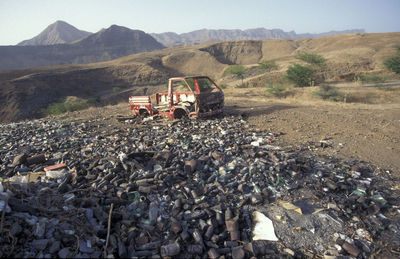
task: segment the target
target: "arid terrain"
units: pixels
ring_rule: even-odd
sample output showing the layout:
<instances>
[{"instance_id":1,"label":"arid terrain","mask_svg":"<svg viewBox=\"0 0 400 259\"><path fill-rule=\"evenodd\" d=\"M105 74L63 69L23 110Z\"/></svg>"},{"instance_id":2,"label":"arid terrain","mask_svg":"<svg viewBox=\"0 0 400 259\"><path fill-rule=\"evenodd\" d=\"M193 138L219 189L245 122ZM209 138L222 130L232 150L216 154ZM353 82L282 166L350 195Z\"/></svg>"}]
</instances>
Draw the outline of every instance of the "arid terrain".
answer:
<instances>
[{"instance_id":1,"label":"arid terrain","mask_svg":"<svg viewBox=\"0 0 400 259\"><path fill-rule=\"evenodd\" d=\"M132 55L106 62L83 65L67 65L0 72L0 113L2 125L0 159L2 207L0 257L120 257L179 256L187 258L209 257L248 258L252 256L310 258L352 256L356 258L392 258L400 255L400 186L400 76L384 69L383 60L396 54L394 47L400 43L400 33L350 34L311 39L219 42L195 46L170 48ZM217 118L170 120L157 117L150 118L132 117L127 98L132 95L152 95L164 87L169 77L195 74L209 75L222 87L225 98L225 113ZM295 87L285 79L286 69L294 63L302 63L295 56L303 52L317 53L327 60L323 70L317 72L326 85L336 86L335 102L318 98L322 83L317 81L315 86ZM72 100L92 103L93 107L59 115L45 114L50 104L62 104ZM274 71L261 70L259 61L272 60L278 65ZM242 78L226 72L236 64L244 67ZM266 224L269 236L256 239L257 227ZM270 86L285 86L278 94L272 94ZM378 82L364 82L363 78L378 78Z\"/></svg>"},{"instance_id":2,"label":"arid terrain","mask_svg":"<svg viewBox=\"0 0 400 259\"><path fill-rule=\"evenodd\" d=\"M297 53L305 51L322 55L327 61L324 77L327 82L352 82L357 75L368 74L387 75L382 64L384 59L397 53L393 47L400 41L400 33L383 33L381 34L354 34L330 36L314 39L300 39L288 40L284 39L257 41L253 40L212 43L193 46L168 48L156 51L131 55L106 62L83 65L67 65L4 71L0 72L0 120L6 122L43 116L43 110L52 103L62 101L68 96L74 96L85 99L89 99L117 89L122 90L133 88L139 93L148 85L164 85L167 79L175 76L204 74L210 76L220 84L233 88L241 83L233 76L225 73L232 65L239 64L246 68L245 81L249 88L264 87L266 80L279 81L284 77L286 70L291 64L300 62L295 58ZM265 60L274 60L278 66L278 70L269 72L258 70L258 63ZM126 100L126 96L122 95L119 100ZM389 73L388 78L394 76Z\"/></svg>"}]
</instances>

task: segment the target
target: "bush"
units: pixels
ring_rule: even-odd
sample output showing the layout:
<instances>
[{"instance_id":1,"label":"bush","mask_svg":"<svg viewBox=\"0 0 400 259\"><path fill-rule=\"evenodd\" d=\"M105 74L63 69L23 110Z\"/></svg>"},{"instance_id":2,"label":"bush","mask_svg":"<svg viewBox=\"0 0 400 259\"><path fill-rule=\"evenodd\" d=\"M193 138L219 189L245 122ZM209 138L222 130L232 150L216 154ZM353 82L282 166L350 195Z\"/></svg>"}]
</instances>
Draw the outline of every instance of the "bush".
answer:
<instances>
[{"instance_id":1,"label":"bush","mask_svg":"<svg viewBox=\"0 0 400 259\"><path fill-rule=\"evenodd\" d=\"M386 80L386 78L378 75L360 75L359 78L360 81L364 83L384 83Z\"/></svg>"},{"instance_id":2,"label":"bush","mask_svg":"<svg viewBox=\"0 0 400 259\"><path fill-rule=\"evenodd\" d=\"M385 67L389 70L398 74L400 74L400 56L394 56L396 57L391 57L386 59L383 63ZM400 49L400 45L396 47L399 47Z\"/></svg>"},{"instance_id":3,"label":"bush","mask_svg":"<svg viewBox=\"0 0 400 259\"><path fill-rule=\"evenodd\" d=\"M296 64L289 66L286 73L287 73L286 77L287 79L295 84L295 86L300 87L312 85L314 84L314 76L315 72L312 68L298 64Z\"/></svg>"},{"instance_id":4,"label":"bush","mask_svg":"<svg viewBox=\"0 0 400 259\"><path fill-rule=\"evenodd\" d=\"M147 83L147 85L154 86L156 86L160 84L160 81L151 81Z\"/></svg>"},{"instance_id":5,"label":"bush","mask_svg":"<svg viewBox=\"0 0 400 259\"><path fill-rule=\"evenodd\" d=\"M265 71L269 72L274 70L278 69L278 66L274 60L265 60L258 63L258 65L259 69Z\"/></svg>"},{"instance_id":6,"label":"bush","mask_svg":"<svg viewBox=\"0 0 400 259\"><path fill-rule=\"evenodd\" d=\"M87 100L88 103L91 104L98 104L100 101L99 97L89 97Z\"/></svg>"},{"instance_id":7,"label":"bush","mask_svg":"<svg viewBox=\"0 0 400 259\"><path fill-rule=\"evenodd\" d=\"M319 86L319 89L313 92L313 95L319 98L326 100L336 101L340 101L342 99L342 95L337 87L329 85L324 84Z\"/></svg>"},{"instance_id":8,"label":"bush","mask_svg":"<svg viewBox=\"0 0 400 259\"><path fill-rule=\"evenodd\" d=\"M236 76L238 78L242 80L242 84L243 84L244 74L245 74L245 70L244 66L240 65L234 65L230 67L226 70L227 75L228 74L232 74Z\"/></svg>"},{"instance_id":9,"label":"bush","mask_svg":"<svg viewBox=\"0 0 400 259\"><path fill-rule=\"evenodd\" d=\"M266 88L267 94L276 97L281 97L283 93L287 90L287 86L285 84L281 83L275 83L267 82L266 84Z\"/></svg>"},{"instance_id":10,"label":"bush","mask_svg":"<svg viewBox=\"0 0 400 259\"><path fill-rule=\"evenodd\" d=\"M320 55L314 53L300 52L296 55L296 59L297 59L301 60L311 65L324 66L327 60L323 57Z\"/></svg>"},{"instance_id":11,"label":"bush","mask_svg":"<svg viewBox=\"0 0 400 259\"><path fill-rule=\"evenodd\" d=\"M226 89L227 87L227 85L223 83L218 85L221 89Z\"/></svg>"},{"instance_id":12,"label":"bush","mask_svg":"<svg viewBox=\"0 0 400 259\"><path fill-rule=\"evenodd\" d=\"M48 106L44 111L45 116L46 115L57 115L69 112L85 109L89 107L89 104L85 101L81 99L75 99L77 100L70 101L66 101L57 103L53 103Z\"/></svg>"}]
</instances>

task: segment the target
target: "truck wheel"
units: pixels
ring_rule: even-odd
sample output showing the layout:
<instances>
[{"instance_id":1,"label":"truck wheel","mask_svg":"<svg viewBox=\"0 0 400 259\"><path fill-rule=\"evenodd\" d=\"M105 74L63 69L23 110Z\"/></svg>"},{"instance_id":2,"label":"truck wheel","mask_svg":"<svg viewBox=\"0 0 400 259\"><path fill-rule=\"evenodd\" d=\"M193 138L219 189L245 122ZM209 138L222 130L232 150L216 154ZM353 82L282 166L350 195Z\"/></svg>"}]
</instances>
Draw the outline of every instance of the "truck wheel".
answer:
<instances>
[{"instance_id":1,"label":"truck wheel","mask_svg":"<svg viewBox=\"0 0 400 259\"><path fill-rule=\"evenodd\" d=\"M141 109L139 112L141 117L148 117L149 115L148 111L144 109Z\"/></svg>"},{"instance_id":2,"label":"truck wheel","mask_svg":"<svg viewBox=\"0 0 400 259\"><path fill-rule=\"evenodd\" d=\"M177 109L174 111L174 115L175 119L179 119L186 118L188 117L187 113L182 109Z\"/></svg>"}]
</instances>

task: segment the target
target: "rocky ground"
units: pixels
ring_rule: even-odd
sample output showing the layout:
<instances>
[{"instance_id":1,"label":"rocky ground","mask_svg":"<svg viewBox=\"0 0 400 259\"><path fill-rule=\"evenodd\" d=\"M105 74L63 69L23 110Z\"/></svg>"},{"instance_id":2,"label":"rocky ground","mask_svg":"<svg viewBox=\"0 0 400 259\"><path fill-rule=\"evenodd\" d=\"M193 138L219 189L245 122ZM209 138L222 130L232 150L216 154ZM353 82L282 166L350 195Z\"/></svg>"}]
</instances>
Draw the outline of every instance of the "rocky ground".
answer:
<instances>
[{"instance_id":1,"label":"rocky ground","mask_svg":"<svg viewBox=\"0 0 400 259\"><path fill-rule=\"evenodd\" d=\"M373 163L319 151L331 148L329 139L286 145L287 129L266 128L263 116L275 116L264 111L255 119L246 112L240 111L240 103L228 106L227 115L220 118L184 121L153 120L144 122L139 119L117 120L117 114L129 115L122 105L99 109L93 109L53 118L1 125L1 226L1 257L157 257L161 256L227 258L274 257L284 256L333 258L338 256L369 257L397 257L400 253L400 194L398 182L392 170L382 169ZM272 240L259 240L254 236L262 222L270 227L262 232L268 234ZM256 219L259 212L272 221L272 228L264 218Z\"/></svg>"}]
</instances>

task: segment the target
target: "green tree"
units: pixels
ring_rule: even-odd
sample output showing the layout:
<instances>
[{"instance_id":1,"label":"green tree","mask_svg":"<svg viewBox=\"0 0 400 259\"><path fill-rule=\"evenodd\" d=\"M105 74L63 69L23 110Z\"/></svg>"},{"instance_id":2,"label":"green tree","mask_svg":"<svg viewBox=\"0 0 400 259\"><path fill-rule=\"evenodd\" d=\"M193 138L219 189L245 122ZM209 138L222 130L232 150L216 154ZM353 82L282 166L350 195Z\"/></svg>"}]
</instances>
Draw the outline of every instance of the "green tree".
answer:
<instances>
[{"instance_id":1,"label":"green tree","mask_svg":"<svg viewBox=\"0 0 400 259\"><path fill-rule=\"evenodd\" d=\"M265 60L258 63L258 65L259 69L265 71L269 72L274 70L278 69L278 66L274 60Z\"/></svg>"},{"instance_id":2,"label":"green tree","mask_svg":"<svg viewBox=\"0 0 400 259\"><path fill-rule=\"evenodd\" d=\"M295 56L297 60L298 59L303 61L311 65L313 65L321 67L325 65L327 60L325 58L318 54L305 52L300 52Z\"/></svg>"},{"instance_id":3,"label":"green tree","mask_svg":"<svg viewBox=\"0 0 400 259\"><path fill-rule=\"evenodd\" d=\"M298 64L295 64L288 67L287 71L287 75L286 76L288 80L294 83L296 87L301 87L309 85L313 85L315 72L312 68Z\"/></svg>"},{"instance_id":4,"label":"green tree","mask_svg":"<svg viewBox=\"0 0 400 259\"><path fill-rule=\"evenodd\" d=\"M234 65L230 67L229 67L227 71L227 74L232 74L236 76L237 78L241 79L243 86L244 74L245 74L245 70L244 66L240 65Z\"/></svg>"}]
</instances>

